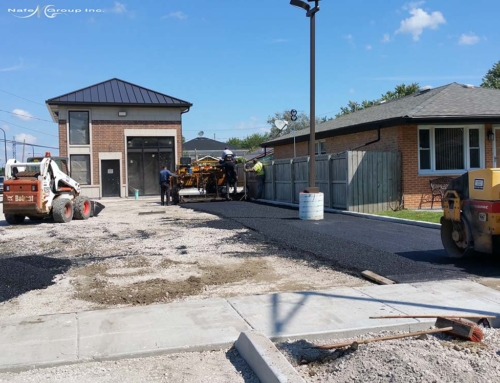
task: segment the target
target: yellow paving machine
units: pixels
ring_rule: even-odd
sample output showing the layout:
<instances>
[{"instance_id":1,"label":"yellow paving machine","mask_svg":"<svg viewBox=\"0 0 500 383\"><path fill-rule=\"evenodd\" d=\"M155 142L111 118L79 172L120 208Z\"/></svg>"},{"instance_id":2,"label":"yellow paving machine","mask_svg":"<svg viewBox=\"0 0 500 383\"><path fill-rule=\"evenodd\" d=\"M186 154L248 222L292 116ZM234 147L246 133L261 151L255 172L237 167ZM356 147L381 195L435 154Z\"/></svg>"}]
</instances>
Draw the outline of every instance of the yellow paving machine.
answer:
<instances>
[{"instance_id":1,"label":"yellow paving machine","mask_svg":"<svg viewBox=\"0 0 500 383\"><path fill-rule=\"evenodd\" d=\"M179 178L171 177L171 187L172 203L177 204L186 202L227 200L226 196L228 187L224 171L219 167L215 166L219 164L219 159L211 157L206 157L196 161L191 162L190 157L181 157L180 165L178 165L175 173ZM231 199L245 200L246 192L244 177L238 177L236 184L236 194L233 187L229 189Z\"/></svg>"},{"instance_id":2,"label":"yellow paving machine","mask_svg":"<svg viewBox=\"0 0 500 383\"><path fill-rule=\"evenodd\" d=\"M443 216L441 220L441 239L444 247L450 257L459 258L472 254L476 251L495 255L500 254L500 169L488 168L468 172L452 180L445 192L443 199Z\"/></svg>"}]
</instances>

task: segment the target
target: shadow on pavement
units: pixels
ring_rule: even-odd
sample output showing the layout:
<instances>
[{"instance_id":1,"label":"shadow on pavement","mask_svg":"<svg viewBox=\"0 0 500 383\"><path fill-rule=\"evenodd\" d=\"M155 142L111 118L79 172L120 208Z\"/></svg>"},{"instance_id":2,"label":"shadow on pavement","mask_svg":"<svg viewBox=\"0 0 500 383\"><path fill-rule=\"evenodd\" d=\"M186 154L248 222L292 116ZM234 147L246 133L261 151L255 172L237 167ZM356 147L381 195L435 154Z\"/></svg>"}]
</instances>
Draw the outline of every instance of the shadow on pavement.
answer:
<instances>
[{"instance_id":1,"label":"shadow on pavement","mask_svg":"<svg viewBox=\"0 0 500 383\"><path fill-rule=\"evenodd\" d=\"M259 383L260 381L257 376L252 369L248 364L241 356L237 350L237 349L233 347L226 352L226 359L228 359L238 372L240 372L243 379L245 383Z\"/></svg>"},{"instance_id":2,"label":"shadow on pavement","mask_svg":"<svg viewBox=\"0 0 500 383\"><path fill-rule=\"evenodd\" d=\"M494 255L479 253L474 253L471 257L457 258L453 258L449 257L444 249L434 249L436 250L419 251L396 253L398 255L417 262L421 262L433 266L439 267L440 269L454 271L482 277L500 277L500 257Z\"/></svg>"},{"instance_id":3,"label":"shadow on pavement","mask_svg":"<svg viewBox=\"0 0 500 383\"><path fill-rule=\"evenodd\" d=\"M67 271L71 265L71 261L64 259L60 259L43 256L25 256L21 257L9 258L0 259L0 303L16 297L32 290L43 289L53 284L54 277Z\"/></svg>"}]
</instances>

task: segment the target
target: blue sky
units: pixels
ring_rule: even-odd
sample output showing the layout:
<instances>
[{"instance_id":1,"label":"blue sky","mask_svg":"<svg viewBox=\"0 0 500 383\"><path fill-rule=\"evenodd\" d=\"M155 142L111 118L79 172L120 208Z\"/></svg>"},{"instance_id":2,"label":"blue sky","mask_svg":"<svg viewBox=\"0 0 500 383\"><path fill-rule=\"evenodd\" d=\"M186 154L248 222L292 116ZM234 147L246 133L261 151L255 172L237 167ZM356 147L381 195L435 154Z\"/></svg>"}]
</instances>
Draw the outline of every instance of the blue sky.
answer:
<instances>
[{"instance_id":1,"label":"blue sky","mask_svg":"<svg viewBox=\"0 0 500 383\"><path fill-rule=\"evenodd\" d=\"M5 130L9 140L57 147L57 125L51 121L44 103L47 99L116 77L193 103L191 111L183 116L183 133L187 140L195 138L201 130L208 137L223 141L269 130L266 119L276 112L292 109L309 113L309 21L304 11L290 5L288 0L190 0L178 1L126 0L52 1L54 9L81 10L77 13L19 18L30 13L8 11L42 7L48 4L29 0L0 0L0 26L4 36L0 41L0 127ZM316 110L318 115L332 116L350 100L374 99L401 83L417 82L422 86L439 86L454 82L479 85L483 76L499 59L500 30L497 26L500 3L496 0L459 1L455 0L404 1L322 0L316 18ZM18 145L17 158L21 158L23 148ZM43 153L46 149L34 148L35 153ZM0 158L3 162L3 145L0 145Z\"/></svg>"}]
</instances>

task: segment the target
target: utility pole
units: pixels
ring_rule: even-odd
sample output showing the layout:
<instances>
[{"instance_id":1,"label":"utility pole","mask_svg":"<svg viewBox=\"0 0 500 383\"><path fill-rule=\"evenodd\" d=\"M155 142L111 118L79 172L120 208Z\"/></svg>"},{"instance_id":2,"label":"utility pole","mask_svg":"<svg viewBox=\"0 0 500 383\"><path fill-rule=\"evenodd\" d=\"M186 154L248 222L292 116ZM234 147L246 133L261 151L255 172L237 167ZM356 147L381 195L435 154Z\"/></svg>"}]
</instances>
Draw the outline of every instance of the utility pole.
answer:
<instances>
[{"instance_id":1,"label":"utility pole","mask_svg":"<svg viewBox=\"0 0 500 383\"><path fill-rule=\"evenodd\" d=\"M13 138L12 144L13 158L16 159L17 159L16 149L16 145L15 136Z\"/></svg>"}]
</instances>

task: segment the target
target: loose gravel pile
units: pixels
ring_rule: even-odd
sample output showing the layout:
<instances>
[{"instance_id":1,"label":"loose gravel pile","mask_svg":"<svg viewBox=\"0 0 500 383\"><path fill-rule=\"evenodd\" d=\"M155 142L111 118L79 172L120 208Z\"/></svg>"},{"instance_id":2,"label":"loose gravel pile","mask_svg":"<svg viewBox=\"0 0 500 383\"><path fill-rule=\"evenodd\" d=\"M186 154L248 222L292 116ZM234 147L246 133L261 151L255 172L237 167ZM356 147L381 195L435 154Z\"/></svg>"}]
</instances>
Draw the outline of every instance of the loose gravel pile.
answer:
<instances>
[{"instance_id":1,"label":"loose gravel pile","mask_svg":"<svg viewBox=\"0 0 500 383\"><path fill-rule=\"evenodd\" d=\"M192 210L189 205L161 207L156 200L107 200L102 202L106 207L98 216L85 221L73 221L67 224L57 224L48 220L34 223L27 220L24 225L12 226L0 220L0 318L24 317L56 313L163 303L200 299L279 292L317 290L338 286L361 286L369 283L346 273L337 271L332 265L313 256L276 243L267 243L264 237L231 220Z\"/></svg>"},{"instance_id":2,"label":"loose gravel pile","mask_svg":"<svg viewBox=\"0 0 500 383\"><path fill-rule=\"evenodd\" d=\"M259 383L258 379L252 370L235 349L198 353L183 353L145 358L114 361L96 362L25 371L20 373L0 373L0 382L25 383L37 383L41 382L60 383L91 383L156 382L170 382L180 383L184 382L203 383Z\"/></svg>"},{"instance_id":3,"label":"loose gravel pile","mask_svg":"<svg viewBox=\"0 0 500 383\"><path fill-rule=\"evenodd\" d=\"M482 344L458 340L443 334L430 335L419 338L411 338L362 344L355 350L348 347L340 349L326 350L308 349L314 344L304 341L294 341L279 343L278 347L307 382L329 382L412 383L441 383L470 382L479 383L500 382L500 329L483 329L485 338ZM332 344L347 341L397 334L397 332L370 333L353 339L335 339L316 341L314 345Z\"/></svg>"}]
</instances>

